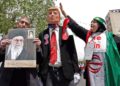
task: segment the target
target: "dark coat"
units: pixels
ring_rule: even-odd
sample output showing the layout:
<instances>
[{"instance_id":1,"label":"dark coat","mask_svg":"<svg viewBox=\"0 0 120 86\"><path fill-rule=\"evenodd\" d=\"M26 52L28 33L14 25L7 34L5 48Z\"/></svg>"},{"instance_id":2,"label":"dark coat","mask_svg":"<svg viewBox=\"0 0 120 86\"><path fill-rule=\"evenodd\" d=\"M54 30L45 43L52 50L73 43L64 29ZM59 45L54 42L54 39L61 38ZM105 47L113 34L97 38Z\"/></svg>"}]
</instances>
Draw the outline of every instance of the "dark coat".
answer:
<instances>
[{"instance_id":1,"label":"dark coat","mask_svg":"<svg viewBox=\"0 0 120 86\"><path fill-rule=\"evenodd\" d=\"M70 21L68 24L68 27L80 38L86 42L86 38L88 30L81 26L76 23L72 18L68 16L68 17Z\"/></svg>"},{"instance_id":2,"label":"dark coat","mask_svg":"<svg viewBox=\"0 0 120 86\"><path fill-rule=\"evenodd\" d=\"M73 36L69 36L68 40L62 40L61 35L62 37L62 30L60 26L59 30L60 28L59 33L59 41L60 51L62 66L63 73L66 79L71 80L73 79L73 76L76 71L78 73L79 72L78 61L76 51L74 44ZM49 69L49 64L50 48L50 40L49 29L45 29L40 35L39 37L41 41L42 56L40 65L40 69L39 73L43 80L45 80L47 78L47 74ZM46 35L48 35L48 42L46 45L45 36Z\"/></svg>"}]
</instances>

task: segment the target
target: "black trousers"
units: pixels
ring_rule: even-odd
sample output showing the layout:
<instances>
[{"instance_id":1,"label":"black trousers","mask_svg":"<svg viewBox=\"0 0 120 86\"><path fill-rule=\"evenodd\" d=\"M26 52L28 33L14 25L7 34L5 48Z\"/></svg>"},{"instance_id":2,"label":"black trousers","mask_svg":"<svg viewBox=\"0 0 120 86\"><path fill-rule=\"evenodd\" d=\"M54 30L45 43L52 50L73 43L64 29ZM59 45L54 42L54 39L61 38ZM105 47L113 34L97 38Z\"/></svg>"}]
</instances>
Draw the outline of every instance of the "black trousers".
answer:
<instances>
[{"instance_id":1,"label":"black trousers","mask_svg":"<svg viewBox=\"0 0 120 86\"><path fill-rule=\"evenodd\" d=\"M49 72L50 78L52 82L52 85L55 86L69 86L70 82L70 80L66 79L64 76L62 67L58 68L54 67L49 67Z\"/></svg>"},{"instance_id":2,"label":"black trousers","mask_svg":"<svg viewBox=\"0 0 120 86\"><path fill-rule=\"evenodd\" d=\"M13 72L12 78L11 81L10 86L28 86L27 83L26 75L26 71L24 69L20 70L22 69L18 70L20 69L15 69Z\"/></svg>"},{"instance_id":3,"label":"black trousers","mask_svg":"<svg viewBox=\"0 0 120 86\"><path fill-rule=\"evenodd\" d=\"M11 81L10 86L41 86L42 84L37 75L36 69L32 68L31 69L27 68L29 69L25 68L26 69L23 68L21 69L14 69Z\"/></svg>"}]
</instances>

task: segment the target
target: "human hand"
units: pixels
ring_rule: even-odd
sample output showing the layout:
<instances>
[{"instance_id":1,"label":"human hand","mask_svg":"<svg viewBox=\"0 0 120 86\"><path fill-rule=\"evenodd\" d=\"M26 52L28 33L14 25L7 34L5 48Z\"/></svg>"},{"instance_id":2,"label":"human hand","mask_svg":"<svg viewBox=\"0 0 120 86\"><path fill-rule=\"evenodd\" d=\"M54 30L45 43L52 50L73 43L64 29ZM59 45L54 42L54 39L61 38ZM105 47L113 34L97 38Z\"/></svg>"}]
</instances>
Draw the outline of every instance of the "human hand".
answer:
<instances>
[{"instance_id":1,"label":"human hand","mask_svg":"<svg viewBox=\"0 0 120 86\"><path fill-rule=\"evenodd\" d=\"M9 39L3 39L3 41L2 39L0 43L1 47L5 47L11 43L11 40Z\"/></svg>"},{"instance_id":2,"label":"human hand","mask_svg":"<svg viewBox=\"0 0 120 86\"><path fill-rule=\"evenodd\" d=\"M33 41L33 43L35 43L37 48L39 48L41 44L41 42L39 38L35 38Z\"/></svg>"},{"instance_id":3,"label":"human hand","mask_svg":"<svg viewBox=\"0 0 120 86\"><path fill-rule=\"evenodd\" d=\"M79 83L80 79L80 74L79 73L75 73L74 76L74 84L75 84Z\"/></svg>"},{"instance_id":4,"label":"human hand","mask_svg":"<svg viewBox=\"0 0 120 86\"><path fill-rule=\"evenodd\" d=\"M66 16L67 18L67 15L63 9L63 7L61 3L60 4L60 8L61 12L65 18Z\"/></svg>"}]
</instances>

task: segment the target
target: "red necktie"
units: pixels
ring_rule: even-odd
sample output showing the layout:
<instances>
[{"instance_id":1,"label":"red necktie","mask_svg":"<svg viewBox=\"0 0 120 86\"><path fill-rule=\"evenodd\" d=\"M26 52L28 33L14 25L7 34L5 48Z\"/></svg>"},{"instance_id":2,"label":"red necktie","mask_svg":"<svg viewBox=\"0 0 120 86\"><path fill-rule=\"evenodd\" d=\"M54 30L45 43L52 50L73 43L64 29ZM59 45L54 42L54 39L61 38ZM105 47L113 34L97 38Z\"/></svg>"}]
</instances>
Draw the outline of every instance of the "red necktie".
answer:
<instances>
[{"instance_id":1,"label":"red necktie","mask_svg":"<svg viewBox=\"0 0 120 86\"><path fill-rule=\"evenodd\" d=\"M57 47L56 36L55 32L52 32L50 44L50 63L53 64L56 62L57 58Z\"/></svg>"}]
</instances>

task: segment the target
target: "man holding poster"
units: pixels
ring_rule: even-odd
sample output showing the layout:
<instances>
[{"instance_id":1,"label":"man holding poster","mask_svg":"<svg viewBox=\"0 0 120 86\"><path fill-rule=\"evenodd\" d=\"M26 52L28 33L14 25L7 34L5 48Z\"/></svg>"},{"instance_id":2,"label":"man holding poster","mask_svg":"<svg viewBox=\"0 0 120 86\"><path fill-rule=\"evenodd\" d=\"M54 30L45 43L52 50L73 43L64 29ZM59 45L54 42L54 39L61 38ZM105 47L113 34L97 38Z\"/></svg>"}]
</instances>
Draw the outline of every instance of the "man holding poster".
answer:
<instances>
[{"instance_id":1,"label":"man holding poster","mask_svg":"<svg viewBox=\"0 0 120 86\"><path fill-rule=\"evenodd\" d=\"M4 64L3 63L1 68L0 75L0 86L41 86L40 80L39 79L37 75L37 69L33 67L34 68L20 68L16 67L7 68L2 67L4 66L5 62L9 60L9 61L13 60L11 61L19 61L21 58L18 57L21 56L22 58L27 57L24 59L26 60L25 65L28 60L29 62L29 58L33 58L34 57L27 56L23 53L22 52L22 51L27 52L25 51L24 50L24 46L29 47L31 46L26 46L25 39L28 36L24 35L24 33L26 28L30 28L30 19L28 17L24 16L22 17L17 21L16 25L16 29L14 29L14 31L15 33L8 33L10 39L3 39L1 42L1 47L5 47L7 50L6 57L9 56L6 59L5 56L0 57L0 61L3 61ZM19 29L17 28L21 28L21 31L24 31L20 33L16 33L15 31ZM33 44L33 40L32 42L28 43L29 44ZM36 52L36 47L35 49L35 54ZM22 57L21 54L24 54ZM12 58L9 58L10 56ZM22 59L22 60L20 62L24 60ZM36 63L36 58L35 61ZM26 33L28 33L27 31ZM29 41L28 39L27 41ZM6 48L7 46L8 48ZM10 40L11 39L13 40ZM9 44L9 47L8 46Z\"/></svg>"}]
</instances>

